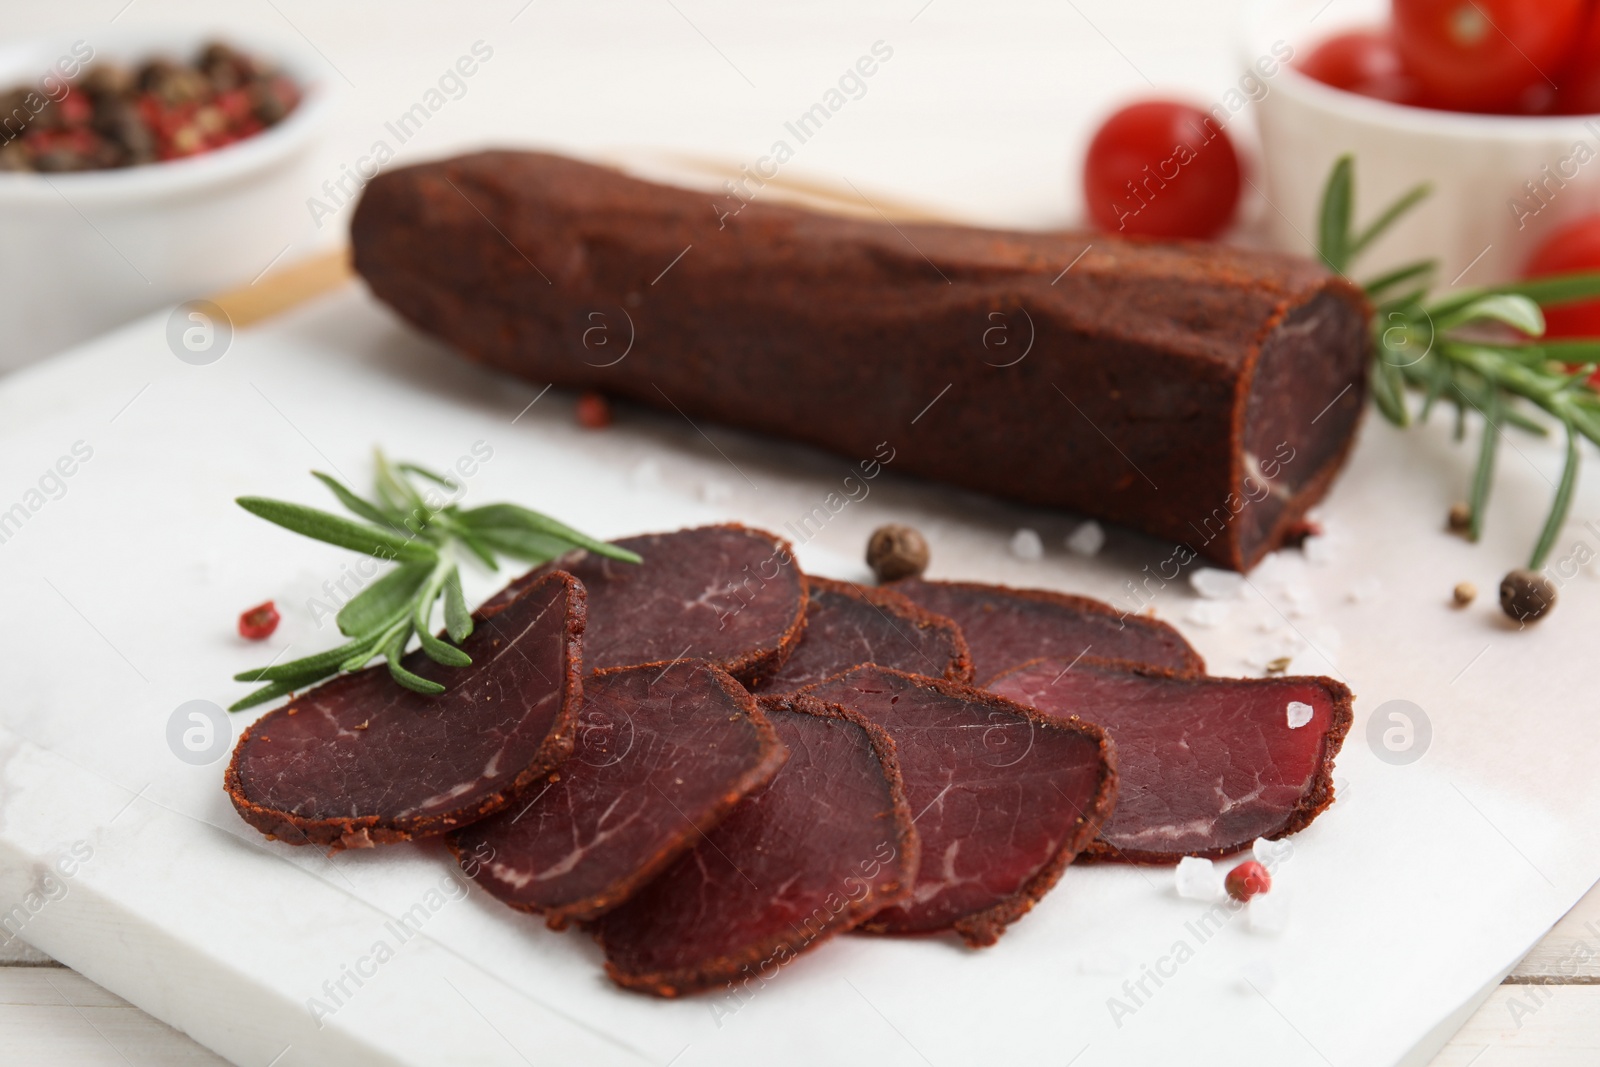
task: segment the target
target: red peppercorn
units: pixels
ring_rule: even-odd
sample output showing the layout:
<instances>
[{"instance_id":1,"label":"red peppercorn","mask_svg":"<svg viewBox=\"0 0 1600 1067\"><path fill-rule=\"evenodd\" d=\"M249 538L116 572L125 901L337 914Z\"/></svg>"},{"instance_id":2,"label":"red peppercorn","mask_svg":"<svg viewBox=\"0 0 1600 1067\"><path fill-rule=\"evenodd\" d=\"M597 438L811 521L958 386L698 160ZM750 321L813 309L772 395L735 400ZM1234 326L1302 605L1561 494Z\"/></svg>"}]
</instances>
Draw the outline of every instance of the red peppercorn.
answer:
<instances>
[{"instance_id":1,"label":"red peppercorn","mask_svg":"<svg viewBox=\"0 0 1600 1067\"><path fill-rule=\"evenodd\" d=\"M241 636L249 640L264 640L273 634L279 624L280 616L273 601L269 600L240 614L238 622L238 631Z\"/></svg>"},{"instance_id":2,"label":"red peppercorn","mask_svg":"<svg viewBox=\"0 0 1600 1067\"><path fill-rule=\"evenodd\" d=\"M579 424L588 429L603 429L612 423L612 412L608 401L605 396L597 392L590 391L582 393L577 401L576 416Z\"/></svg>"},{"instance_id":3,"label":"red peppercorn","mask_svg":"<svg viewBox=\"0 0 1600 1067\"><path fill-rule=\"evenodd\" d=\"M1269 891L1271 887L1271 877L1266 868L1258 861L1248 860L1239 864L1228 873L1225 880L1225 888L1229 896L1238 901L1245 902L1258 894Z\"/></svg>"}]
</instances>

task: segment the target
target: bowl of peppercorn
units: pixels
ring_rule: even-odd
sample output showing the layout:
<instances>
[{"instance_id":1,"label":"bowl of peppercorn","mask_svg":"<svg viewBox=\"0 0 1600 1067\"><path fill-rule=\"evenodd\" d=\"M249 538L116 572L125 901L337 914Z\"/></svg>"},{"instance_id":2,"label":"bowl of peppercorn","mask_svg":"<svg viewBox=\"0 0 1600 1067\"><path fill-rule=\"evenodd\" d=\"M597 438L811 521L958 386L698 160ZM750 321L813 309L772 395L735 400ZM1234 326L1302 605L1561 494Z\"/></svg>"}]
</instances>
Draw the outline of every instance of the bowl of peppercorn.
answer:
<instances>
[{"instance_id":1,"label":"bowl of peppercorn","mask_svg":"<svg viewBox=\"0 0 1600 1067\"><path fill-rule=\"evenodd\" d=\"M13 369L156 309L250 283L310 233L303 200L316 183L308 167L328 106L328 84L317 59L288 44L248 44L202 33L96 32L0 45L0 261L0 320L5 322L6 344L0 347L0 372Z\"/></svg>"}]
</instances>

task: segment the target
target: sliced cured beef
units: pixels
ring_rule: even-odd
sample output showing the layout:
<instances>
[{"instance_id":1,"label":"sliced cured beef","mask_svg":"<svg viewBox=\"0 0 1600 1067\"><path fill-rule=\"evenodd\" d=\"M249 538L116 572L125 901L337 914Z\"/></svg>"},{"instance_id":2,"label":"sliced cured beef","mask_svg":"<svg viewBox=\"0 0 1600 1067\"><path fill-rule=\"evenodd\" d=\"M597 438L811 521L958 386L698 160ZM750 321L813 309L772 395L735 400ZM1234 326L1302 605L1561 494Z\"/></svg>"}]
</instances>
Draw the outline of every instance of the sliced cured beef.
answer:
<instances>
[{"instance_id":1,"label":"sliced cured beef","mask_svg":"<svg viewBox=\"0 0 1600 1067\"><path fill-rule=\"evenodd\" d=\"M807 576L806 629L792 656L776 674L762 681L763 692L789 692L865 663L961 682L972 681L973 666L960 628L949 619L928 612L897 593L887 589Z\"/></svg>"},{"instance_id":2,"label":"sliced cured beef","mask_svg":"<svg viewBox=\"0 0 1600 1067\"><path fill-rule=\"evenodd\" d=\"M931 612L952 619L962 630L975 665L977 685L985 686L999 674L1034 659L1049 657L1070 660L1082 655L1125 660L1192 675L1204 674L1203 660L1174 627L1148 616L1125 614L1095 599L1046 591L968 582L930 581L909 577L887 586Z\"/></svg>"},{"instance_id":3,"label":"sliced cured beef","mask_svg":"<svg viewBox=\"0 0 1600 1067\"><path fill-rule=\"evenodd\" d=\"M386 170L365 186L351 224L354 265L380 301L471 359L536 381L621 395L681 418L717 421L812 444L857 461L874 453L895 426L893 470L1039 506L1064 508L1128 524L1234 568L1248 568L1277 545L1326 489L1349 451L1365 402L1371 311L1359 287L1306 258L1195 241L1163 243L1097 233L1025 232L834 217L788 206L657 185L575 160L528 152L489 152ZM627 359L598 358L595 327L639 337ZM1003 355L991 341L1010 337L1028 358Z\"/></svg>"},{"instance_id":4,"label":"sliced cured beef","mask_svg":"<svg viewBox=\"0 0 1600 1067\"><path fill-rule=\"evenodd\" d=\"M572 575L556 571L526 585L516 596L479 610L473 632L461 646L474 662L465 668L443 668L417 650L403 659L406 669L448 687L435 697L402 688L382 665L341 676L308 691L262 717L241 734L225 777L225 788L241 817L266 835L292 843L329 845L334 851L440 834L501 809L523 787L546 774L570 752L580 698L581 635L584 629L584 590Z\"/></svg>"},{"instance_id":5,"label":"sliced cured beef","mask_svg":"<svg viewBox=\"0 0 1600 1067\"><path fill-rule=\"evenodd\" d=\"M492 817L456 831L449 843L464 867L485 890L516 909L544 914L552 929L595 918L626 899L713 828L741 798L770 781L788 754L750 694L723 670L694 660L604 670L587 677L573 754L523 799Z\"/></svg>"},{"instance_id":6,"label":"sliced cured beef","mask_svg":"<svg viewBox=\"0 0 1600 1067\"><path fill-rule=\"evenodd\" d=\"M872 917L863 929L885 933L918 933L953 929L973 947L993 944L1009 923L1021 917L1055 884L1062 870L1095 836L1112 809L1118 779L1111 747L1099 727L1069 718L1052 717L982 690L866 665L801 692L849 708L886 730L894 740L923 851L912 894L907 900Z\"/></svg>"},{"instance_id":7,"label":"sliced cured beef","mask_svg":"<svg viewBox=\"0 0 1600 1067\"><path fill-rule=\"evenodd\" d=\"M759 702L791 755L769 784L749 795L690 851L630 899L595 922L593 930L606 955L608 973L623 986L668 997L719 986L764 981L794 957L906 896L918 861L918 844L891 741L883 732L854 713L803 697L766 697Z\"/></svg>"},{"instance_id":8,"label":"sliced cured beef","mask_svg":"<svg viewBox=\"0 0 1600 1067\"><path fill-rule=\"evenodd\" d=\"M1180 677L1168 672L1087 657L1075 663L1045 659L1013 670L990 685L997 692L1053 715L1073 715L1102 725L1117 746L1121 786L1116 808L1087 857L1143 863L1173 863L1184 856L1224 856L1249 846L1257 837L1276 838L1303 829L1333 801L1332 764L1352 721L1350 690L1339 682L1323 677L1243 678Z\"/></svg>"},{"instance_id":9,"label":"sliced cured beef","mask_svg":"<svg viewBox=\"0 0 1600 1067\"><path fill-rule=\"evenodd\" d=\"M491 604L555 569L567 570L583 582L588 592L588 626L585 636L585 664L590 670L678 659L699 659L719 665L744 684L751 684L781 667L800 638L805 620L804 582L788 540L734 523L623 538L613 543L641 555L642 563L625 563L578 550L524 576L492 599Z\"/></svg>"}]
</instances>

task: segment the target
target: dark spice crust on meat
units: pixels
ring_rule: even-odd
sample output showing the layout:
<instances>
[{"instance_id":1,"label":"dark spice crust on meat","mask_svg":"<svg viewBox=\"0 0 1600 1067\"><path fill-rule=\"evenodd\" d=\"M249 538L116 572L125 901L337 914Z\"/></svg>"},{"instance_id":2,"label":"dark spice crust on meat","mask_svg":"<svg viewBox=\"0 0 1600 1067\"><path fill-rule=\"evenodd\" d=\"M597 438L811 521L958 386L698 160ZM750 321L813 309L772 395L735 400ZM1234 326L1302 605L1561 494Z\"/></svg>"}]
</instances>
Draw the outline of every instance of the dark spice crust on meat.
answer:
<instances>
[{"instance_id":1,"label":"dark spice crust on meat","mask_svg":"<svg viewBox=\"0 0 1600 1067\"><path fill-rule=\"evenodd\" d=\"M881 668L885 674L901 675L920 687L998 711L1028 719L1033 724L1053 729L1072 728L1096 740L1101 764L1099 787L1087 810L1081 810L1073 833L1066 837L1051 860L1010 897L986 909L963 917L953 924L953 929L970 948L993 946L1008 925L1024 916L1058 881L1062 872L1094 839L1114 808L1118 782L1114 745L1101 728L1074 715L1067 718L1045 714L1033 708L979 688ZM890 933L868 919L859 929L871 933Z\"/></svg>"},{"instance_id":2,"label":"dark spice crust on meat","mask_svg":"<svg viewBox=\"0 0 1600 1067\"><path fill-rule=\"evenodd\" d=\"M1182 676L1203 676L1206 672L1204 660L1182 634L1170 624L1153 616L1121 612L1108 603L1089 597L1032 588L1015 587L1003 584L934 579L918 576L903 581L985 592L997 591L1018 599L1060 606L1074 612L1118 619L1122 626L1142 630L1159 637L1177 648L1186 663L1185 669L1175 672ZM896 583L890 583L886 588L893 590ZM985 678L983 685L993 680Z\"/></svg>"},{"instance_id":3,"label":"dark spice crust on meat","mask_svg":"<svg viewBox=\"0 0 1600 1067\"><path fill-rule=\"evenodd\" d=\"M892 739L881 729L848 708L793 694L758 698L760 706L850 722L864 730L889 787L896 859L907 876L903 881L887 883L850 904L839 915L834 924L817 936L805 937L792 925L786 934L771 937L732 956L720 957L689 970L632 974L620 971L607 959L607 975L626 988L672 998L736 981L750 967L782 954L787 961L825 941L831 935L853 929L875 912L903 901L912 892L914 875L920 863L920 842L915 829ZM604 949L604 939L595 931L596 939Z\"/></svg>"},{"instance_id":4,"label":"dark spice crust on meat","mask_svg":"<svg viewBox=\"0 0 1600 1067\"><path fill-rule=\"evenodd\" d=\"M762 201L719 212L719 196L642 181L610 169L543 153L495 151L386 171L365 187L351 224L354 265L379 300L472 360L539 382L595 390L666 410L800 441L853 458L868 454L896 426L894 470L1026 503L1089 513L1183 543L1224 566L1245 570L1282 542L1343 466L1365 405L1371 311L1359 287L1302 257L1195 242L1153 242L1103 234L1026 232L841 218ZM600 360L586 343L597 323L640 340L625 361ZM986 343L995 327L1030 343L1027 359L997 360ZM922 419L918 413L953 380L958 386ZM1272 491L1257 495L1264 469Z\"/></svg>"},{"instance_id":5,"label":"dark spice crust on meat","mask_svg":"<svg viewBox=\"0 0 1600 1067\"><path fill-rule=\"evenodd\" d=\"M768 783L787 760L787 753L770 721L751 694L730 675L714 665L707 665L708 672L751 721L758 734L761 757L718 801L715 806L692 823L685 822L680 835L628 875L607 887L603 892L562 907L546 909L514 901L501 901L516 910L543 915L549 929L564 930L571 922L583 923L595 919L624 902L694 844L698 837L714 828L742 798ZM673 660L636 666L608 668L590 673L591 680L642 668L666 670ZM463 855L456 832L445 839L452 854L470 876L475 859Z\"/></svg>"},{"instance_id":6,"label":"dark spice crust on meat","mask_svg":"<svg viewBox=\"0 0 1600 1067\"><path fill-rule=\"evenodd\" d=\"M1275 676L1272 680L1311 683L1325 689L1331 700L1332 723L1324 736L1324 750L1319 767L1309 787L1282 826L1262 837L1277 840L1306 828L1333 803L1335 793L1332 774L1334 762L1353 723L1353 693L1344 683L1324 676ZM1173 866L1183 857L1177 854L1117 849L1097 837L1079 857L1082 863L1119 862L1141 865ZM1186 676L1167 670L1129 661L1086 656L1085 662L1112 667L1150 677L1184 680ZM1191 852L1185 855L1214 859L1230 856L1240 852L1238 845L1223 848ZM1019 672L1037 660L1013 669Z\"/></svg>"},{"instance_id":7,"label":"dark spice crust on meat","mask_svg":"<svg viewBox=\"0 0 1600 1067\"><path fill-rule=\"evenodd\" d=\"M562 572L565 586L577 595L567 597L566 632L571 651L562 685L561 711L531 764L518 774L508 788L483 799L474 808L393 822L376 815L353 818L309 819L254 803L244 793L238 766L247 741L262 724L276 717L296 714L299 695L263 716L241 733L225 774L224 788L241 818L269 838L295 845L315 844L327 846L333 852L440 835L499 811L533 782L539 780L569 756L574 746L576 720L582 697L582 635L586 622L586 603L583 587L572 575ZM475 625L503 611L516 597L495 598L474 613Z\"/></svg>"}]
</instances>

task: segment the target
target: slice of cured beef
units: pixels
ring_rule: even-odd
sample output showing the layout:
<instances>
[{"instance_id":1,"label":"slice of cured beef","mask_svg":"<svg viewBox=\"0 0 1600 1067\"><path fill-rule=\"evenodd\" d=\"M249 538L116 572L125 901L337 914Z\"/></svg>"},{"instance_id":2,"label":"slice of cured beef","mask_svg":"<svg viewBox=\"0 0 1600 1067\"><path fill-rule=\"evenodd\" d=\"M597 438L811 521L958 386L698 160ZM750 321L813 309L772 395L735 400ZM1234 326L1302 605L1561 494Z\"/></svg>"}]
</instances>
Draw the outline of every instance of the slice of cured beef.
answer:
<instances>
[{"instance_id":1,"label":"slice of cured beef","mask_svg":"<svg viewBox=\"0 0 1600 1067\"><path fill-rule=\"evenodd\" d=\"M961 682L972 681L973 667L961 629L951 620L924 610L894 591L807 575L806 627L802 639L784 666L761 684L768 693L793 691L865 663Z\"/></svg>"},{"instance_id":2,"label":"slice of cured beef","mask_svg":"<svg viewBox=\"0 0 1600 1067\"><path fill-rule=\"evenodd\" d=\"M546 774L570 752L580 695L581 636L584 628L584 589L570 574L554 572L524 587L517 596L479 610L473 632L461 646L474 662L466 668L443 668L418 651L404 657L406 669L447 686L445 693L430 697L399 686L382 665L335 678L263 716L241 734L225 777L225 788L241 817L267 835L294 844L320 843L338 850L440 834L501 809L522 787Z\"/></svg>"},{"instance_id":3,"label":"slice of cured beef","mask_svg":"<svg viewBox=\"0 0 1600 1067\"><path fill-rule=\"evenodd\" d=\"M952 619L962 630L974 662L977 685L986 686L996 675L1036 658L1050 657L1071 660L1081 655L1127 660L1191 675L1204 674L1203 660L1174 627L1147 616L1126 614L1101 601L1073 595L979 583L923 580L909 577L888 586L929 611Z\"/></svg>"},{"instance_id":4,"label":"slice of cured beef","mask_svg":"<svg viewBox=\"0 0 1600 1067\"><path fill-rule=\"evenodd\" d=\"M1067 661L1043 660L1020 667L991 684L995 691L1054 715L1070 714L1102 725L1117 745L1121 789L1114 814L1086 855L1090 858L1172 864L1184 856L1225 856L1248 846L1258 837L1275 838L1303 829L1333 801L1332 764L1352 721L1350 690L1339 682L1324 677L1244 678L1178 677L1169 672L1088 657L1069 667Z\"/></svg>"},{"instance_id":5,"label":"slice of cured beef","mask_svg":"<svg viewBox=\"0 0 1600 1067\"><path fill-rule=\"evenodd\" d=\"M748 686L781 666L799 640L805 623L805 584L788 541L766 532L733 523L624 538L613 543L641 555L641 564L621 562L578 550L529 573L492 599L490 605L554 569L568 570L582 581L588 592L588 627L585 634L585 666L591 670L678 659L699 659L714 663Z\"/></svg>"},{"instance_id":6,"label":"slice of cured beef","mask_svg":"<svg viewBox=\"0 0 1600 1067\"><path fill-rule=\"evenodd\" d=\"M751 794L695 847L625 903L598 919L592 928L606 955L608 973L623 986L664 996L765 981L796 956L904 897L918 863L918 842L888 735L852 712L800 696L766 697L760 702L791 755L768 785Z\"/></svg>"},{"instance_id":7,"label":"slice of cured beef","mask_svg":"<svg viewBox=\"0 0 1600 1067\"><path fill-rule=\"evenodd\" d=\"M886 933L917 933L953 929L972 947L994 944L1007 924L1021 917L1055 884L1063 868L1089 844L1112 809L1118 779L1111 747L1098 725L1048 716L985 691L868 665L801 692L857 711L893 737L923 850L912 894L906 902L875 915L863 929Z\"/></svg>"},{"instance_id":8,"label":"slice of cured beef","mask_svg":"<svg viewBox=\"0 0 1600 1067\"><path fill-rule=\"evenodd\" d=\"M695 660L602 670L587 677L573 755L521 800L494 816L455 832L450 843L461 863L483 888L514 908L544 914L551 928L596 918L630 896L713 828L741 798L770 781L788 755L772 726L748 692L723 670Z\"/></svg>"}]
</instances>

